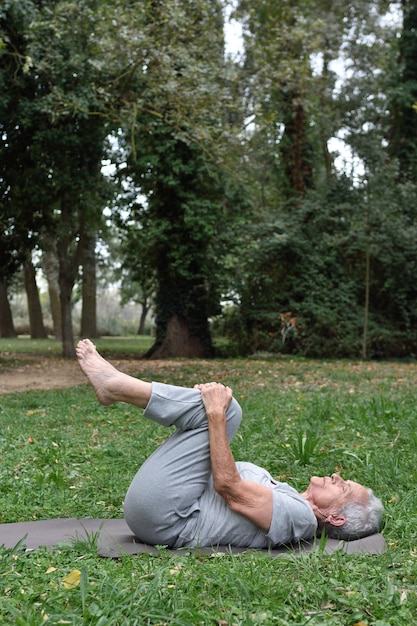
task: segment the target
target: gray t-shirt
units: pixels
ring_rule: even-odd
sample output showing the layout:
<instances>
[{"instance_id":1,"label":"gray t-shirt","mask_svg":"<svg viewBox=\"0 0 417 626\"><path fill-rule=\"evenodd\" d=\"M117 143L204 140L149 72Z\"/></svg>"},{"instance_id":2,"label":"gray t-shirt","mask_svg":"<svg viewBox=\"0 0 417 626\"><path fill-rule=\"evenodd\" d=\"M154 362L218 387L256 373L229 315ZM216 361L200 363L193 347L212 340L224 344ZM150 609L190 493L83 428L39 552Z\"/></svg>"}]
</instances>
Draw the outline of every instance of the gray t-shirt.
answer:
<instances>
[{"instance_id":1,"label":"gray t-shirt","mask_svg":"<svg viewBox=\"0 0 417 626\"><path fill-rule=\"evenodd\" d=\"M271 525L267 533L244 516L231 510L222 497L217 494L211 481L200 499L195 509L175 547L188 546L236 545L241 547L264 548L284 545L313 537L317 528L317 520L308 502L298 494L296 490L287 484L275 481L267 470L247 462L237 462L236 466L242 478L271 488L273 492L273 509Z\"/></svg>"}]
</instances>

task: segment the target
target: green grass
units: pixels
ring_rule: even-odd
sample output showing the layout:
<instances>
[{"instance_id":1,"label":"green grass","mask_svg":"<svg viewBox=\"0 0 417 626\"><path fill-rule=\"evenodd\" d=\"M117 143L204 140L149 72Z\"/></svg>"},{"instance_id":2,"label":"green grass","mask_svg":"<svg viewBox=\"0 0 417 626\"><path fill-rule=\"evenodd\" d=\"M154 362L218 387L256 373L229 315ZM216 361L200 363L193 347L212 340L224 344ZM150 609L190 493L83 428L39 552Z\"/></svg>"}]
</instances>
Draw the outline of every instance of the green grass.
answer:
<instances>
[{"instance_id":1,"label":"green grass","mask_svg":"<svg viewBox=\"0 0 417 626\"><path fill-rule=\"evenodd\" d=\"M0 364L10 360L12 358L15 362L18 356L25 357L33 357L33 355L44 357L52 358L56 357L60 358L62 354L62 344L51 338L34 340L27 336L20 336L12 339L0 338ZM147 336L135 336L117 337L103 337L94 341L101 353L107 356L112 355L121 358L134 358L142 355L150 348L154 341L154 338Z\"/></svg>"},{"instance_id":2,"label":"green grass","mask_svg":"<svg viewBox=\"0 0 417 626\"><path fill-rule=\"evenodd\" d=\"M416 450L417 365L392 363L315 362L288 358L281 360L179 361L161 370L148 363L147 378L186 385L213 379L229 383L244 409L244 422L233 443L234 457L266 466L274 475L303 490L312 474L324 475L334 471L372 487L386 505L384 534L389 550L382 555L313 554L276 560L254 552L239 555L205 556L170 552L111 560L98 557L94 541L27 552L20 545L13 550L0 549L0 579L4 595L0 604L0 623L27 626L45 624L104 625L186 625L203 624L348 626L361 623L376 626L414 624L417 611L417 531ZM89 387L83 386L56 391L0 395L0 522L67 516L121 517L123 497L135 470L167 434L162 428L141 419L141 412L126 405L100 407ZM62 585L63 578L73 570L81 571L80 584L69 590Z\"/></svg>"}]
</instances>

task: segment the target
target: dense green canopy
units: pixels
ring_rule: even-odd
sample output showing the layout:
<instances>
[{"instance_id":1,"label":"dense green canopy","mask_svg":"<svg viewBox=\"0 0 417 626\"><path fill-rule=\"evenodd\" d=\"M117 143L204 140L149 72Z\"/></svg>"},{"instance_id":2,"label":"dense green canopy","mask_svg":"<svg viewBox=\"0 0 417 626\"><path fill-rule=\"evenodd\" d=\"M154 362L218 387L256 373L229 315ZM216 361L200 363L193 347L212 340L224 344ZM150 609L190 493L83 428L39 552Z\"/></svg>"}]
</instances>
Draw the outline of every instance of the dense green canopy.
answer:
<instances>
[{"instance_id":1,"label":"dense green canopy","mask_svg":"<svg viewBox=\"0 0 417 626\"><path fill-rule=\"evenodd\" d=\"M98 334L95 310L97 253L107 248L107 263L121 276L123 295L153 308L157 339L148 356L213 356L213 330L228 338L227 353L288 352L317 356L403 357L417 353L416 165L417 161L417 9L414 1L390 2L386 0L253 0L234 3L223 0L151 0L147 2L119 0L6 0L0 7L0 309L8 309L7 293L19 268L30 265L34 250L52 287L51 258L56 257L64 355L73 356L74 340L71 314L74 286L82 282L83 319L80 333ZM242 32L242 50L234 57L225 53L224 24L230 14ZM12 330L0 314L0 335ZM112 174L106 177L101 168L105 159Z\"/></svg>"}]
</instances>

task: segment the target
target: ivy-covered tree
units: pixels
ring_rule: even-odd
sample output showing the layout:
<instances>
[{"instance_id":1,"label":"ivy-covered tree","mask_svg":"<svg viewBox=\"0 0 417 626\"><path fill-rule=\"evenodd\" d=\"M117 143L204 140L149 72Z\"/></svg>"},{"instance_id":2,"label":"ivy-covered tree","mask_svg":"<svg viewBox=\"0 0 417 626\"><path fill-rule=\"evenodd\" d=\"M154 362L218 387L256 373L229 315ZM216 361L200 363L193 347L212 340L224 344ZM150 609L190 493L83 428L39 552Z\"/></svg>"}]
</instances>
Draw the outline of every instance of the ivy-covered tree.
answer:
<instances>
[{"instance_id":1,"label":"ivy-covered tree","mask_svg":"<svg viewBox=\"0 0 417 626\"><path fill-rule=\"evenodd\" d=\"M417 3L413 0L401 0L403 18L401 32L398 45L398 71L392 78L391 117L390 152L392 157L397 158L400 166L400 175L403 180L416 180L417 174L417 46Z\"/></svg>"},{"instance_id":2,"label":"ivy-covered tree","mask_svg":"<svg viewBox=\"0 0 417 626\"><path fill-rule=\"evenodd\" d=\"M214 355L208 319L219 312L222 281L218 279L220 258L215 256L213 242L217 236L222 241L221 228L226 224L225 187L220 174L206 163L199 147L191 145L173 135L172 129L156 118L151 117L146 125L142 115L141 126L144 132L144 138L140 143L142 159L138 153L133 165L136 176L141 176L141 190L147 197L147 203L140 216L140 237L147 239L147 244L138 247L138 254L143 250L146 255L146 264L155 273L157 289L155 299L156 325L156 342L148 355L158 359L170 356L207 357Z\"/></svg>"},{"instance_id":3,"label":"ivy-covered tree","mask_svg":"<svg viewBox=\"0 0 417 626\"><path fill-rule=\"evenodd\" d=\"M239 204L230 205L231 186L222 170L221 150L226 144L227 125L226 72L224 56L222 5L216 0L193 2L153 2L151 12L144 16L146 32L151 39L136 80L141 96L141 106L137 108L134 141L126 134L125 148L128 155L127 173L146 198L146 203L138 217L141 240L146 239L147 264L151 265L156 277L155 311L156 319L156 341L147 356L158 358L172 356L205 357L214 355L209 322L210 317L219 313L223 282L221 267L222 256L226 254L225 233L232 217L239 213Z\"/></svg>"},{"instance_id":4,"label":"ivy-covered tree","mask_svg":"<svg viewBox=\"0 0 417 626\"><path fill-rule=\"evenodd\" d=\"M328 141L335 131L337 115L332 105L332 94L337 77L330 64L338 57L343 20L347 11L345 3L320 0L312 2L304 0L275 2L262 0L250 2L240 0L236 14L243 23L245 55L242 77L246 87L245 100L250 124L246 136L249 146L262 144L261 151L254 155L256 159L262 158L259 169L270 179L276 191L271 196L271 210L275 212L278 205L290 207L325 177L329 180L332 173L332 161L328 147ZM256 167L253 183L256 189L259 180Z\"/></svg>"}]
</instances>

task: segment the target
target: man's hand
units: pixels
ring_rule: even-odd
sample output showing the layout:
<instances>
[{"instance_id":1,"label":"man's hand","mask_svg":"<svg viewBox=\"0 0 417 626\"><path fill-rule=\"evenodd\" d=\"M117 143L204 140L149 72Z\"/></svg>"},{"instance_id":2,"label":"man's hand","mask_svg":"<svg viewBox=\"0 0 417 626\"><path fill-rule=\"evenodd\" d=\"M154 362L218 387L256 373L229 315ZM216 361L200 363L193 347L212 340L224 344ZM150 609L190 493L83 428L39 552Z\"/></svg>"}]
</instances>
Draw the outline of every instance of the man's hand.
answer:
<instances>
[{"instance_id":1,"label":"man's hand","mask_svg":"<svg viewBox=\"0 0 417 626\"><path fill-rule=\"evenodd\" d=\"M225 421L227 408L228 408L232 399L232 390L228 387L220 383L212 382L208 383L195 385L195 388L200 390L203 402L209 422L216 420Z\"/></svg>"}]
</instances>

